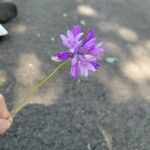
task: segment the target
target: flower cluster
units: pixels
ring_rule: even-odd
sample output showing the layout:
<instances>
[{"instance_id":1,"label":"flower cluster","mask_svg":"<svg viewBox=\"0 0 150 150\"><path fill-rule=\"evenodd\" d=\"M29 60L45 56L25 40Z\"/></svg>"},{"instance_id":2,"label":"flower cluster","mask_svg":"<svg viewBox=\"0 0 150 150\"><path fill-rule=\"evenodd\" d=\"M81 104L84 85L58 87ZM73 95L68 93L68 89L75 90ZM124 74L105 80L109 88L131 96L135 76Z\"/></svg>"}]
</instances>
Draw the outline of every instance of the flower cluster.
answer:
<instances>
[{"instance_id":1,"label":"flower cluster","mask_svg":"<svg viewBox=\"0 0 150 150\"><path fill-rule=\"evenodd\" d=\"M81 31L81 27L78 25L76 25L71 28L72 29L67 31L67 36L66 36L62 34L60 36L64 45L69 49L66 51L59 51L57 54L58 60L63 61L68 59L71 58L71 66L70 75L74 78L76 78L80 71L81 76L83 76L87 77L88 75L88 71L95 71L99 68L99 64L97 61L97 59L105 49L103 46L103 42L97 43L94 31L92 30L89 31L85 37L81 41L81 37L82 37L84 33Z\"/></svg>"},{"instance_id":2,"label":"flower cluster","mask_svg":"<svg viewBox=\"0 0 150 150\"><path fill-rule=\"evenodd\" d=\"M17 101L16 100L16 104L10 113L9 112L6 105L4 97L0 94L0 134L2 134L6 132L11 126L13 121L13 117L25 106L28 104L29 100L46 82L51 79L54 74L64 65L69 61L67 61L70 57L71 59L71 67L70 74L73 78L77 77L79 73L83 76L87 77L88 75L89 70L94 72L99 68L99 64L97 60L105 49L103 45L103 42L97 43L94 31L90 30L85 37L81 40L81 36L82 37L84 33L81 31L81 27L77 25L70 28L72 29L67 31L67 36L66 36L62 34L60 36L64 45L69 49L66 51L62 51L58 52L54 59L58 58L55 60L64 61L45 77L32 87L22 98Z\"/></svg>"}]
</instances>

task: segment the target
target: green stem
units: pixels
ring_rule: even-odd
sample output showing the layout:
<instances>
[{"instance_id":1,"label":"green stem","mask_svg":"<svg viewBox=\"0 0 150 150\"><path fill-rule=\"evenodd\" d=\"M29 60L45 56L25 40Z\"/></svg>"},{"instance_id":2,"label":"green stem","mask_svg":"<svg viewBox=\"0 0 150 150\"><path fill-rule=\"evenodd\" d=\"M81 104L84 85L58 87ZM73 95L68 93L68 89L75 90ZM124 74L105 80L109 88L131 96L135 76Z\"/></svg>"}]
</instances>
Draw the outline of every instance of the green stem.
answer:
<instances>
[{"instance_id":1,"label":"green stem","mask_svg":"<svg viewBox=\"0 0 150 150\"><path fill-rule=\"evenodd\" d=\"M50 79L51 79L54 74L64 65L69 61L67 59L66 61L62 63L51 72L44 78L39 82L32 87L22 98L17 101L12 111L11 110L11 115L9 116L13 117L25 106L26 106L29 100L29 98L31 98L34 94L35 93L40 89L38 88L40 88Z\"/></svg>"}]
</instances>

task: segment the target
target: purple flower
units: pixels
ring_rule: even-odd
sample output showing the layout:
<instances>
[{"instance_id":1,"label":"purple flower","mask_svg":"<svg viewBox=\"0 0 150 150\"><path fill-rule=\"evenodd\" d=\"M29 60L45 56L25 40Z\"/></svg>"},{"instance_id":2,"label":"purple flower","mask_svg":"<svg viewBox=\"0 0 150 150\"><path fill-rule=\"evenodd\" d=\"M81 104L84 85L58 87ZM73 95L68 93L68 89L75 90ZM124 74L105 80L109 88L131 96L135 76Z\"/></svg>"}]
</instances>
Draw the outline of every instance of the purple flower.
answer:
<instances>
[{"instance_id":1,"label":"purple flower","mask_svg":"<svg viewBox=\"0 0 150 150\"><path fill-rule=\"evenodd\" d=\"M83 33L80 26L76 25L77 26L73 26L72 29L67 31L67 36L66 36L62 34L60 36L64 45L69 49L66 51L61 51L57 53L57 56L60 61L62 61L66 60L70 58L72 59L71 66L70 74L73 78L77 78L79 71L81 75L86 77L88 76L88 72L89 70L95 72L99 67L99 63L97 62L97 58L100 57L101 53L105 50L103 46L103 42L101 42L97 44L95 34L93 30L90 30L87 34L83 40L81 40Z\"/></svg>"}]
</instances>

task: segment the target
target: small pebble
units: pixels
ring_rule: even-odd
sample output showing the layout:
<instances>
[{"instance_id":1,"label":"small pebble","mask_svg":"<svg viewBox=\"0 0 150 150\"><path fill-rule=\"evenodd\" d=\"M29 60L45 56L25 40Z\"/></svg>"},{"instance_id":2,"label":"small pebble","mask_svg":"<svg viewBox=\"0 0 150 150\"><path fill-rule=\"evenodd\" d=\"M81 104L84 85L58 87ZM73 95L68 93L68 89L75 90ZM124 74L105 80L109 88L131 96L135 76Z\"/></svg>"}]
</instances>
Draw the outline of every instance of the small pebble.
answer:
<instances>
[{"instance_id":1,"label":"small pebble","mask_svg":"<svg viewBox=\"0 0 150 150\"><path fill-rule=\"evenodd\" d=\"M51 41L54 42L55 40L55 38L53 37L51 37Z\"/></svg>"},{"instance_id":2,"label":"small pebble","mask_svg":"<svg viewBox=\"0 0 150 150\"><path fill-rule=\"evenodd\" d=\"M33 67L35 66L31 63L29 63L28 66L32 68Z\"/></svg>"},{"instance_id":3,"label":"small pebble","mask_svg":"<svg viewBox=\"0 0 150 150\"><path fill-rule=\"evenodd\" d=\"M80 23L84 26L86 26L86 21L85 20L81 20Z\"/></svg>"},{"instance_id":4,"label":"small pebble","mask_svg":"<svg viewBox=\"0 0 150 150\"><path fill-rule=\"evenodd\" d=\"M103 141L102 146L106 146L106 143L104 142Z\"/></svg>"},{"instance_id":5,"label":"small pebble","mask_svg":"<svg viewBox=\"0 0 150 150\"><path fill-rule=\"evenodd\" d=\"M67 13L63 13L63 17L67 17Z\"/></svg>"},{"instance_id":6,"label":"small pebble","mask_svg":"<svg viewBox=\"0 0 150 150\"><path fill-rule=\"evenodd\" d=\"M81 81L79 78L77 81L77 85L78 85L82 82Z\"/></svg>"},{"instance_id":7,"label":"small pebble","mask_svg":"<svg viewBox=\"0 0 150 150\"><path fill-rule=\"evenodd\" d=\"M92 150L91 147L90 143L89 142L87 146L88 150Z\"/></svg>"},{"instance_id":8,"label":"small pebble","mask_svg":"<svg viewBox=\"0 0 150 150\"><path fill-rule=\"evenodd\" d=\"M41 36L39 32L37 35L37 37L40 37Z\"/></svg>"}]
</instances>

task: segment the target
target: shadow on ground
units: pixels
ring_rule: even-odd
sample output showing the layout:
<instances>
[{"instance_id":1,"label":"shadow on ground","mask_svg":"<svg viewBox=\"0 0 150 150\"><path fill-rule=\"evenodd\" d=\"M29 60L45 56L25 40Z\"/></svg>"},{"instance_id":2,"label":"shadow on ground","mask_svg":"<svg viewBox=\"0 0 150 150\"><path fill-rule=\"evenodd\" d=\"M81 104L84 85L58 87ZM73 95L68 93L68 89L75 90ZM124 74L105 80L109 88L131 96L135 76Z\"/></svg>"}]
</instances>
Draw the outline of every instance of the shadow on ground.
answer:
<instances>
[{"instance_id":1,"label":"shadow on ground","mask_svg":"<svg viewBox=\"0 0 150 150\"><path fill-rule=\"evenodd\" d=\"M40 150L44 149L61 150L138 150L149 150L150 128L150 96L149 92L150 80L149 62L150 50L150 28L149 13L147 7L148 1L143 2L130 0L121 1L117 0L105 0L101 1L97 0L79 0L75 1L71 0L62 1L56 0L28 1L17 1L19 12L18 18L12 22L6 25L10 33L9 37L1 40L0 49L0 79L1 91L5 96L10 109L18 98L22 96L35 82L41 78L57 65L50 62L50 57L62 46L58 40L59 34L67 29L73 24L82 24L86 30L91 27L96 29L98 38L104 40L108 50L105 55L116 56L119 60L119 64L109 65L102 61L102 68L95 74L93 74L87 79L70 80L68 74L69 70L69 66L56 75L55 79L42 89L36 96L32 98L30 104L26 107L14 118L14 122L12 128L4 135L0 137L0 149L4 150L19 149L26 149L30 150L35 149Z\"/></svg>"}]
</instances>

